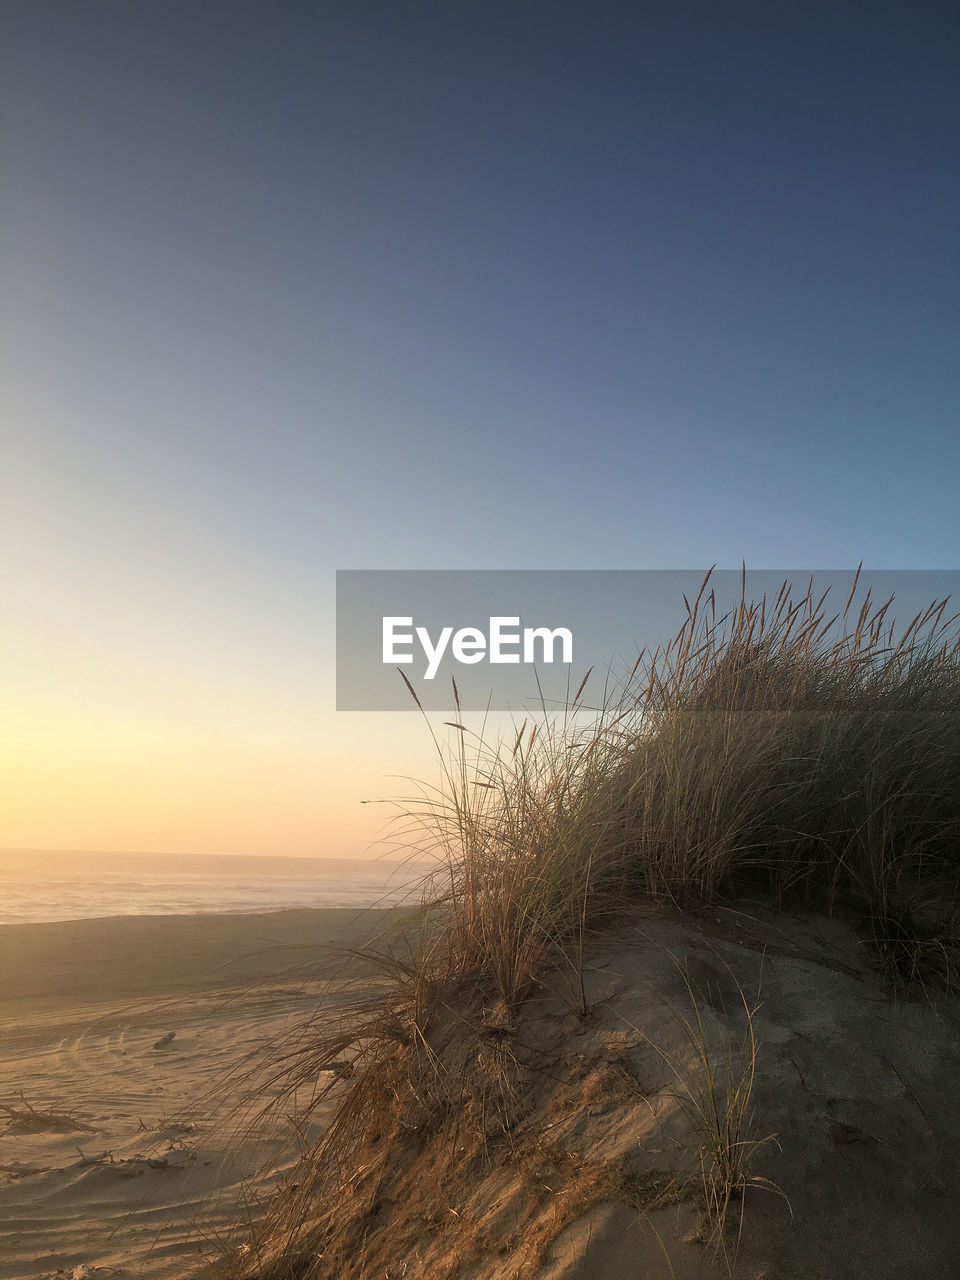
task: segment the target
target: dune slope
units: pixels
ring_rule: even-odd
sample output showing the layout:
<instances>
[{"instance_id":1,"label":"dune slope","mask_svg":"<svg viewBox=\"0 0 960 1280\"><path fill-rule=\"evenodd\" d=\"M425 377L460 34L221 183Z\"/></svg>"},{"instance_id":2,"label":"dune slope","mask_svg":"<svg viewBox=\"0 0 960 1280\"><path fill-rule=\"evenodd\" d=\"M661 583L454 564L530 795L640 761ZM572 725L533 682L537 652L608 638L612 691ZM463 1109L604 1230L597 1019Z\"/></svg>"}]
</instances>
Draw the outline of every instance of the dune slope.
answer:
<instances>
[{"instance_id":1,"label":"dune slope","mask_svg":"<svg viewBox=\"0 0 960 1280\"><path fill-rule=\"evenodd\" d=\"M342 1170L330 1217L306 1227L295 1248L275 1230L256 1242L246 1275L385 1276L442 1280L624 1280L628 1278L740 1276L753 1280L903 1280L917 1276L946 1280L960 1273L960 1096L960 1017L955 1002L894 998L871 966L870 953L848 926L825 918L713 907L692 918L646 908L596 942L584 977L585 1013L577 974L555 973L516 1011L451 1004L420 1049L411 1049L379 1129L369 1130L356 1167ZM703 1169L716 1187L716 1164L704 1123L710 1111L706 1072L712 1069L720 1120L727 1119L726 1094L750 1079L749 1061L756 1065L742 1129L725 1134L746 1155L721 1234L705 1206ZM748 1009L756 1039L755 1060L743 1051Z\"/></svg>"}]
</instances>

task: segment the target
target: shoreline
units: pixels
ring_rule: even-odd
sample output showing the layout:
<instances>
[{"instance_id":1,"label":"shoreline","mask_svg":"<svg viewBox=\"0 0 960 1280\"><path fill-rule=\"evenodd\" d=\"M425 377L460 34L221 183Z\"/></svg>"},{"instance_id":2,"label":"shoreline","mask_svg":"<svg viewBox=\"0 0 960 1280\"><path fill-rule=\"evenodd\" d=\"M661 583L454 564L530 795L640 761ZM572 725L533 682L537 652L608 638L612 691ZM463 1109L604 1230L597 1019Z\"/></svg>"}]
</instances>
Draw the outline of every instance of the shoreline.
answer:
<instances>
[{"instance_id":1,"label":"shoreline","mask_svg":"<svg viewBox=\"0 0 960 1280\"><path fill-rule=\"evenodd\" d=\"M308 961L312 951L318 961L337 948L356 948L385 930L411 908L399 907L311 907L237 912L199 912L188 914L120 915L47 922L26 922L0 925L0 1017L6 1006L37 1008L75 999L88 1003L238 985L290 974L291 967Z\"/></svg>"}]
</instances>

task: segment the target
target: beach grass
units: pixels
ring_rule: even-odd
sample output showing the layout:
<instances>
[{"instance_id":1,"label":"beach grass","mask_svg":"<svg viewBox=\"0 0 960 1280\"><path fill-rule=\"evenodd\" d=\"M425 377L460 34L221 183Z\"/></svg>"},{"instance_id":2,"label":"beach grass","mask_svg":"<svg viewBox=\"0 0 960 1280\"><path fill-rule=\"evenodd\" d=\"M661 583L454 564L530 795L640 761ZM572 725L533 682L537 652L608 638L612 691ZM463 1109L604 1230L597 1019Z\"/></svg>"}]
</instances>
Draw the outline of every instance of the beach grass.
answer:
<instances>
[{"instance_id":1,"label":"beach grass","mask_svg":"<svg viewBox=\"0 0 960 1280\"><path fill-rule=\"evenodd\" d=\"M937 600L898 630L890 601L854 604L858 580L834 612L810 582L796 599L787 582L773 600L741 598L730 612L720 615L708 573L671 643L638 661L621 680L609 675L593 701L591 673L559 712L542 705L506 742L491 744L465 723L454 684L455 713L437 747L442 780L401 803L398 833L414 853L438 860L417 922L379 954L392 988L384 1000L305 1045L296 1065L300 1080L347 1052L356 1066L331 1124L311 1154L300 1182L262 1229L259 1275L362 1276L362 1243L376 1216L378 1175L394 1146L415 1136L420 1149L454 1117L462 1152L475 1150L464 1136L470 1126L482 1147L493 1131L510 1132L518 1091L506 1033L516 1010L548 970L568 973L580 1017L589 1011L583 975L590 938L630 903L650 900L682 909L726 896L754 895L778 907L836 913L855 923L892 987L956 989L960 966L960 638L947 600ZM746 1005L748 1042L737 1066L702 1060L707 1092L687 1094L705 1129L714 1129L703 1190L722 1233L732 1195L745 1184L754 1141L743 1128L756 1056L751 1008ZM433 1153L438 1188L458 1158Z\"/></svg>"},{"instance_id":2,"label":"beach grass","mask_svg":"<svg viewBox=\"0 0 960 1280\"><path fill-rule=\"evenodd\" d=\"M753 1098L759 1045L755 1022L761 1006L759 996L749 1000L732 971L730 975L736 988L742 1010L742 1035L739 1043L723 1037L717 1045L709 1030L703 1004L683 963L673 958L688 1000L688 1010L667 1006L681 1029L682 1053L670 1053L638 1027L632 1028L666 1064L674 1082L673 1095L688 1121L696 1167L688 1182L697 1182L702 1210L701 1238L723 1259L727 1273L732 1275L743 1217L746 1191L751 1188L768 1190L782 1196L780 1188L755 1172L756 1161L765 1145L778 1142L775 1133L758 1134ZM734 1217L738 1229L731 1249L729 1242Z\"/></svg>"}]
</instances>

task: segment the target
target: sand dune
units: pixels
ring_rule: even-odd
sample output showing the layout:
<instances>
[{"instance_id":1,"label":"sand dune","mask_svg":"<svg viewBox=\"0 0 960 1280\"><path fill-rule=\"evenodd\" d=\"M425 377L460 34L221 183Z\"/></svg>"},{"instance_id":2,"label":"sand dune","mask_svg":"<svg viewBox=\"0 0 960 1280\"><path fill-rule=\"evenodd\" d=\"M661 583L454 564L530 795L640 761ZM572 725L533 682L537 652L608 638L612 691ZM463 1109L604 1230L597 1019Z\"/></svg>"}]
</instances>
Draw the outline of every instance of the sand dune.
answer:
<instances>
[{"instance_id":1,"label":"sand dune","mask_svg":"<svg viewBox=\"0 0 960 1280\"><path fill-rule=\"evenodd\" d=\"M960 1014L954 994L890 991L862 940L847 923L803 912L793 916L747 902L681 914L664 906L641 906L593 938L582 986L571 965L551 971L508 1016L462 997L445 1004L425 1033L426 1052L400 1054L395 1076L381 1075L383 1111L353 1153L358 1174L332 1180L327 1202L301 1201L302 1238L290 1248L289 1215L262 1245L264 1277L303 1273L303 1257L323 1257L312 1273L327 1279L402 1275L408 1280L887 1280L955 1280L960 1274L960 1101ZM744 1159L723 1232L716 1213L706 1212L704 1169L715 1188L723 1184L717 1158L733 1161ZM747 1099L737 1120L737 1093Z\"/></svg>"},{"instance_id":2,"label":"sand dune","mask_svg":"<svg viewBox=\"0 0 960 1280\"><path fill-rule=\"evenodd\" d=\"M0 1015L3 1031L0 1059L0 1122L0 1280L47 1276L81 1267L165 1278L189 1269L238 1221L238 1203L252 1196L251 1213L290 1170L298 1150L291 1123L281 1115L241 1138L229 1116L240 1087L234 1072L254 1065L265 1048L342 993L342 983L362 981L331 959L326 944L355 946L386 925L390 912L303 910L251 916L131 917L0 928Z\"/></svg>"}]
</instances>

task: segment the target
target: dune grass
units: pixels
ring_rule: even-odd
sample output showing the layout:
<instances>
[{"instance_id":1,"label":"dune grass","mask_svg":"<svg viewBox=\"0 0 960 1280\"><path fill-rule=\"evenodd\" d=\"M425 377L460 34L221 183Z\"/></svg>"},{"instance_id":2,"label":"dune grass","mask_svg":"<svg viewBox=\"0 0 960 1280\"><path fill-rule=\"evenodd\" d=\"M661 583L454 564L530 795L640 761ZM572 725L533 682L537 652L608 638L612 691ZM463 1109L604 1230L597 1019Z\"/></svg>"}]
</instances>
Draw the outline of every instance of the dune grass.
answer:
<instances>
[{"instance_id":1,"label":"dune grass","mask_svg":"<svg viewBox=\"0 0 960 1280\"><path fill-rule=\"evenodd\" d=\"M780 1187L755 1172L756 1161L763 1148L771 1143L779 1145L775 1134L758 1134L753 1099L759 1044L755 1025L760 1007L759 995L750 1001L731 969L730 973L742 1007L743 1031L739 1045L729 1036L714 1037L709 1032L704 1009L682 960L672 957L689 1001L689 1012L666 1004L681 1029L681 1052L670 1053L638 1027L632 1028L665 1062L675 1082L673 1095L687 1119L695 1150L696 1171L689 1180L698 1182L702 1209L702 1237L723 1259L727 1273L732 1276L742 1228L746 1192L750 1188L765 1189L783 1197ZM727 1244L733 1219L738 1226L732 1248Z\"/></svg>"},{"instance_id":2,"label":"dune grass","mask_svg":"<svg viewBox=\"0 0 960 1280\"><path fill-rule=\"evenodd\" d=\"M446 910L442 939L424 964L442 984L479 976L509 1002L520 999L549 956L581 953L584 924L628 893L689 904L749 882L770 892L778 903L801 902L863 913L891 977L952 980L960 818L960 640L946 601L935 601L897 634L886 603L874 607L868 595L854 619L848 616L857 581L842 612L829 615L811 585L795 603L785 583L776 601L741 602L731 614L718 618L708 575L673 643L635 667L618 688L606 687L598 709L584 707L585 682L564 710L520 727L513 742L491 748L456 719L452 749L439 743L444 783L404 813L420 830L421 846L443 857L437 896Z\"/></svg>"},{"instance_id":3,"label":"dune grass","mask_svg":"<svg viewBox=\"0 0 960 1280\"><path fill-rule=\"evenodd\" d=\"M720 617L708 575L672 643L651 655L642 655L627 678L608 681L592 706L589 677L558 714L545 707L508 742L490 745L463 722L458 697L447 740L436 739L442 782L402 805L403 838L440 861L417 926L381 957L393 993L348 1028L318 1036L297 1061L299 1080L347 1050L358 1069L299 1186L271 1227L275 1263L261 1267L260 1275L323 1275L318 1239L345 1276L355 1274L333 1242L339 1205L366 1179L366 1213L376 1207L377 1163L387 1159L391 1133L424 1133L445 1114L509 1116L513 1091L508 1053L486 1051L485 1074L451 1063L444 1049L467 1021L497 1032L547 968L570 971L581 1012L587 1012L582 975L589 932L632 900L653 899L683 906L746 890L784 906L795 904L843 913L861 927L892 984L954 986L960 969L960 634L942 599L896 631L889 602L866 601L852 614L856 578L845 606L832 614L810 584L796 601L786 582L775 600L747 600ZM718 1168L715 1159L705 1185L719 1196L715 1216L721 1223L744 1168ZM729 1152L744 1157L746 1139L718 1136ZM732 1118L713 1109L704 1113L726 1126ZM307 1227L311 1248L298 1254ZM736 1089L729 1096L738 1122Z\"/></svg>"}]
</instances>

